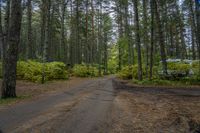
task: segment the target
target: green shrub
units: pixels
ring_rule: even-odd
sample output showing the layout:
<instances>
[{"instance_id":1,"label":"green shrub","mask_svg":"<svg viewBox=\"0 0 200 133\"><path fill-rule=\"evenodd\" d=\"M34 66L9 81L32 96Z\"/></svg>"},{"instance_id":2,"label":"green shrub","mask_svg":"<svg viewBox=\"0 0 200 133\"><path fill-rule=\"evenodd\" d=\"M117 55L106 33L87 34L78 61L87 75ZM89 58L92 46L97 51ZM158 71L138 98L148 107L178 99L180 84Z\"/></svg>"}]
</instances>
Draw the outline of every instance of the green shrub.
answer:
<instances>
[{"instance_id":1,"label":"green shrub","mask_svg":"<svg viewBox=\"0 0 200 133\"><path fill-rule=\"evenodd\" d=\"M35 82L40 82L42 79L43 72L45 75L45 79L46 81L53 80L62 79L66 79L68 78L67 71L65 69L65 64L60 62L56 62L48 63L43 64L38 62L32 61L26 61L28 62L23 61L19 61L17 64L17 77L18 79L27 80Z\"/></svg>"},{"instance_id":2,"label":"green shrub","mask_svg":"<svg viewBox=\"0 0 200 133\"><path fill-rule=\"evenodd\" d=\"M167 65L168 71L167 69L168 75L165 75L162 70L162 66L160 63L159 70L159 74L160 78L165 79L179 80L185 77L190 76L191 66L190 64L182 62L168 62Z\"/></svg>"},{"instance_id":3,"label":"green shrub","mask_svg":"<svg viewBox=\"0 0 200 133\"><path fill-rule=\"evenodd\" d=\"M132 75L133 73L133 79L138 79L138 65L134 65L133 68ZM145 74L145 70L143 66L142 71L142 75L144 78Z\"/></svg>"},{"instance_id":4,"label":"green shrub","mask_svg":"<svg viewBox=\"0 0 200 133\"><path fill-rule=\"evenodd\" d=\"M199 65L199 61L197 60L195 61L193 61L192 64L192 69L194 74L191 78L192 81L196 81L199 82L200 81L200 77L199 68L200 70Z\"/></svg>"},{"instance_id":5,"label":"green shrub","mask_svg":"<svg viewBox=\"0 0 200 133\"><path fill-rule=\"evenodd\" d=\"M118 77L122 79L132 79L133 75L133 66L126 66L124 67L123 67L121 71L118 73Z\"/></svg>"},{"instance_id":6,"label":"green shrub","mask_svg":"<svg viewBox=\"0 0 200 133\"><path fill-rule=\"evenodd\" d=\"M123 67L121 71L118 73L118 77L124 79L138 79L138 65L132 65L134 66L129 66ZM153 68L153 78L156 78L157 76L157 68L155 65ZM146 77L146 71L144 67L142 69L142 73L143 77ZM149 69L148 72L149 74Z\"/></svg>"},{"instance_id":7,"label":"green shrub","mask_svg":"<svg viewBox=\"0 0 200 133\"><path fill-rule=\"evenodd\" d=\"M66 79L68 78L67 71L64 69L66 69L66 65L64 63L58 62L53 62L51 63L47 63L45 73L47 75L47 79L51 80L52 79Z\"/></svg>"},{"instance_id":8,"label":"green shrub","mask_svg":"<svg viewBox=\"0 0 200 133\"><path fill-rule=\"evenodd\" d=\"M198 69L199 67L199 62L200 61L196 60L192 62L192 68L194 68Z\"/></svg>"},{"instance_id":9,"label":"green shrub","mask_svg":"<svg viewBox=\"0 0 200 133\"><path fill-rule=\"evenodd\" d=\"M199 61L197 60L195 61L193 61L192 65L192 69L194 73L194 75L198 75L199 73Z\"/></svg>"},{"instance_id":10,"label":"green shrub","mask_svg":"<svg viewBox=\"0 0 200 133\"><path fill-rule=\"evenodd\" d=\"M98 75L98 69L95 67L91 65L82 64L80 65L75 65L73 68L73 75L79 77L97 77Z\"/></svg>"},{"instance_id":11,"label":"green shrub","mask_svg":"<svg viewBox=\"0 0 200 133\"><path fill-rule=\"evenodd\" d=\"M168 70L176 71L181 72L189 73L189 72L191 68L190 64L180 63L174 63L170 62L169 64L168 62Z\"/></svg>"}]
</instances>

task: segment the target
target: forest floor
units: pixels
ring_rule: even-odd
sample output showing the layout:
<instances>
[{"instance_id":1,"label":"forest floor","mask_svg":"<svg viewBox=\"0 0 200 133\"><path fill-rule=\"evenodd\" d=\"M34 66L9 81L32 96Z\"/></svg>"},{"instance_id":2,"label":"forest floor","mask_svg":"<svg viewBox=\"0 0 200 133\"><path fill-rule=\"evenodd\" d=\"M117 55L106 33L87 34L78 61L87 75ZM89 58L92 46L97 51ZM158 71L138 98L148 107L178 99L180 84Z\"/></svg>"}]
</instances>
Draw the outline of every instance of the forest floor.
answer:
<instances>
[{"instance_id":1,"label":"forest floor","mask_svg":"<svg viewBox=\"0 0 200 133\"><path fill-rule=\"evenodd\" d=\"M153 86L145 87L133 85L126 81L119 80L112 77L103 77L105 78L88 79L74 78L69 81L56 81L48 83L44 85L29 83L22 81L18 81L17 86L18 95L30 95L34 97L10 105L0 105L0 129L4 133L27 133L31 132L36 133L114 133L200 133L200 87L197 86L188 88L180 87L157 87Z\"/></svg>"}]
</instances>

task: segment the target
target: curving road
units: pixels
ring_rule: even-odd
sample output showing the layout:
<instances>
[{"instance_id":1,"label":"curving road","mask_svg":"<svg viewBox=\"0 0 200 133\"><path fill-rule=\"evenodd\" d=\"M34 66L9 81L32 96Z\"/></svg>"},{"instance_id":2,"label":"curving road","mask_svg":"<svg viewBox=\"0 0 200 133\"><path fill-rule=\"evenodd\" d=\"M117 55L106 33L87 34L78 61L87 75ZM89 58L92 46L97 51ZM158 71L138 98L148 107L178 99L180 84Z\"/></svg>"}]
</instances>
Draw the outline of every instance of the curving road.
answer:
<instances>
[{"instance_id":1,"label":"curving road","mask_svg":"<svg viewBox=\"0 0 200 133\"><path fill-rule=\"evenodd\" d=\"M0 132L7 133L129 133L136 132L140 129L142 133L144 126L145 128L145 132L148 131L160 130L164 128L169 129L167 124L175 126L172 129L178 133L176 127L182 126L180 121L178 124L172 124L175 120L183 117L181 113L187 113L191 118L185 118L182 120L190 120L182 123L186 123L185 131L189 130L187 128L191 126L190 122L195 118L198 118L200 110L199 111L200 104L199 100L200 96L200 87L183 88L149 87L142 87L126 84L128 83L116 80L112 77L107 77L105 78L92 79L83 82L73 87L66 86L66 89L55 93L42 95L38 97L23 103L19 103L3 109L0 107ZM200 131L200 124L196 123L190 129L196 131ZM161 117L167 118L162 120L156 119ZM149 123L154 120L158 123ZM160 127L155 125L163 123ZM139 128L141 123L143 128ZM151 121L147 123L147 120ZM165 114L170 114L166 116ZM152 125L154 125L154 129Z\"/></svg>"},{"instance_id":2,"label":"curving road","mask_svg":"<svg viewBox=\"0 0 200 133\"><path fill-rule=\"evenodd\" d=\"M25 133L27 132L36 133L34 132L43 133L96 133L94 132L103 133L108 132L110 125L112 108L113 104L113 100L115 95L112 85L112 78L101 78L99 79L86 81L77 87L66 89L69 91L65 91L41 97L30 102L22 103L0 110L0 129L4 133Z\"/></svg>"}]
</instances>

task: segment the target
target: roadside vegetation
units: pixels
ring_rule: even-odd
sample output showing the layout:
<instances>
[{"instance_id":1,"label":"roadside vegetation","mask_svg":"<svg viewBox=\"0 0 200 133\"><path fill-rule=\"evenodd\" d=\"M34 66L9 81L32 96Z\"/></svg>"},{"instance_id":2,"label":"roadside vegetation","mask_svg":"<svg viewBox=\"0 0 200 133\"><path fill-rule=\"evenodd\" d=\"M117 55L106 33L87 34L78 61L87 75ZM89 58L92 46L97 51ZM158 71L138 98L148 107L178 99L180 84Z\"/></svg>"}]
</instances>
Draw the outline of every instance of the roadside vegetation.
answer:
<instances>
[{"instance_id":1,"label":"roadside vegetation","mask_svg":"<svg viewBox=\"0 0 200 133\"><path fill-rule=\"evenodd\" d=\"M69 76L67 71L66 66L64 63L60 62L42 63L35 61L30 60L28 61L18 61L17 64L17 75L16 75L18 80L26 80L28 81L41 83L42 81L42 77L44 76L45 81L58 80L64 79L68 79ZM2 76L2 67L0 72L1 78Z\"/></svg>"},{"instance_id":2,"label":"roadside vegetation","mask_svg":"<svg viewBox=\"0 0 200 133\"><path fill-rule=\"evenodd\" d=\"M190 63L186 62L187 61L175 60L168 60L167 63L168 68L167 73L168 74L163 73L161 65L159 64L153 68L153 75L151 79L147 78L143 78L145 79L141 81L138 80L138 75L137 70L138 72L138 66L136 65L123 67L123 68L119 73L118 71L117 77L118 77L125 80L130 80L133 82L131 83L142 85L156 85L175 86L194 85L200 85L199 63L199 61L198 60L194 61L190 61ZM143 71L143 77L147 77L148 73L149 75L149 70L147 71L146 72L144 68Z\"/></svg>"}]
</instances>

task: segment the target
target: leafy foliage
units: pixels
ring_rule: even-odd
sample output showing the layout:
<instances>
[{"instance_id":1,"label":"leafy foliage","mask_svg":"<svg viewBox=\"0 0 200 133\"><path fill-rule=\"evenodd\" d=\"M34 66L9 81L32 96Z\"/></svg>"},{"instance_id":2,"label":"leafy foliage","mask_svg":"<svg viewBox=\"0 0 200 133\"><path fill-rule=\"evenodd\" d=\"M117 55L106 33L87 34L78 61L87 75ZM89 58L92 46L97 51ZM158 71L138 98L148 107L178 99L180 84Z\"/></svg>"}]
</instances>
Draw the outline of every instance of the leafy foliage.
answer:
<instances>
[{"instance_id":1,"label":"leafy foliage","mask_svg":"<svg viewBox=\"0 0 200 133\"><path fill-rule=\"evenodd\" d=\"M134 65L133 68L133 72L132 70L133 75L133 79L138 79L138 65ZM142 71L142 75L145 76L145 70L143 66Z\"/></svg>"},{"instance_id":2,"label":"leafy foliage","mask_svg":"<svg viewBox=\"0 0 200 133\"><path fill-rule=\"evenodd\" d=\"M97 77L98 75L98 69L95 67L91 65L82 64L80 65L75 65L73 69L73 75L79 77Z\"/></svg>"},{"instance_id":3,"label":"leafy foliage","mask_svg":"<svg viewBox=\"0 0 200 133\"><path fill-rule=\"evenodd\" d=\"M192 68L190 64L183 62L168 62L168 72L167 70L168 74L169 75L166 75L163 73L161 65L159 67L159 74L160 78L166 79L179 80L182 78L189 76L190 76L190 73L192 69L190 68Z\"/></svg>"},{"instance_id":4,"label":"leafy foliage","mask_svg":"<svg viewBox=\"0 0 200 133\"><path fill-rule=\"evenodd\" d=\"M110 55L108 61L108 70L110 74L115 74L117 72L118 66L118 48L116 45L112 47L109 51Z\"/></svg>"},{"instance_id":5,"label":"leafy foliage","mask_svg":"<svg viewBox=\"0 0 200 133\"><path fill-rule=\"evenodd\" d=\"M42 79L42 74L46 75L45 76L45 79L46 81L60 79L67 79L68 77L67 71L65 69L65 64L60 62L45 63L45 64L34 61L26 61L28 62L23 61L19 61L17 65L17 78L20 79L27 80L35 82L40 82Z\"/></svg>"},{"instance_id":6,"label":"leafy foliage","mask_svg":"<svg viewBox=\"0 0 200 133\"><path fill-rule=\"evenodd\" d=\"M188 82L188 84L193 83L197 82L195 81L200 81L200 76L198 72L199 68L199 66L198 61L195 61L191 66L190 64L183 62L168 62L168 77L165 76L164 79L176 80L180 80L184 82ZM137 81L138 77L138 65L135 65L131 66L126 66L118 73L118 77L124 79L134 79L134 81ZM149 84L148 82L152 82L154 84L158 84L162 85L163 84L167 84L166 81L167 80L160 80L160 78L164 75L160 72L162 72L162 68L160 64L159 66L154 66L153 69L153 77L151 81L147 80L142 80L144 81L139 83L144 84L146 84L146 82ZM143 77L147 76L146 75L146 71L143 67ZM149 74L149 69L148 72ZM169 83L170 85L170 80ZM193 75L192 73L193 71Z\"/></svg>"},{"instance_id":7,"label":"leafy foliage","mask_svg":"<svg viewBox=\"0 0 200 133\"><path fill-rule=\"evenodd\" d=\"M133 77L133 66L126 66L124 67L123 67L121 71L118 73L118 77L124 79L132 79Z\"/></svg>"},{"instance_id":8,"label":"leafy foliage","mask_svg":"<svg viewBox=\"0 0 200 133\"><path fill-rule=\"evenodd\" d=\"M169 64L168 62L168 69L170 70L182 72L189 73L190 69L191 68L189 64L181 63L174 63L170 62Z\"/></svg>"},{"instance_id":9,"label":"leafy foliage","mask_svg":"<svg viewBox=\"0 0 200 133\"><path fill-rule=\"evenodd\" d=\"M194 72L194 74L198 74L199 72L199 65L200 65L198 60L194 61L193 61L192 65L192 69Z\"/></svg>"},{"instance_id":10,"label":"leafy foliage","mask_svg":"<svg viewBox=\"0 0 200 133\"><path fill-rule=\"evenodd\" d=\"M121 71L118 73L118 77L124 79L138 79L138 65L134 65L132 66L127 66L123 67ZM153 77L154 79L158 77L157 74L158 76L157 72L157 68L155 65L153 68ZM143 77L145 77L146 73L144 66L142 70ZM148 72L149 74L149 69Z\"/></svg>"},{"instance_id":11,"label":"leafy foliage","mask_svg":"<svg viewBox=\"0 0 200 133\"><path fill-rule=\"evenodd\" d=\"M156 85L163 86L181 86L179 87L185 86L196 85L200 85L200 82L196 80L195 80L192 78L184 78L178 81L176 80L164 80L160 79L148 80L139 81L137 80L133 80L134 85L135 84L142 85L149 85L158 86Z\"/></svg>"}]
</instances>

